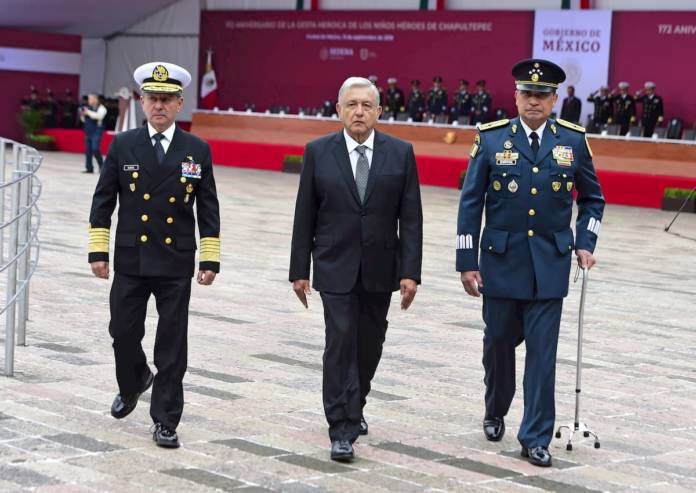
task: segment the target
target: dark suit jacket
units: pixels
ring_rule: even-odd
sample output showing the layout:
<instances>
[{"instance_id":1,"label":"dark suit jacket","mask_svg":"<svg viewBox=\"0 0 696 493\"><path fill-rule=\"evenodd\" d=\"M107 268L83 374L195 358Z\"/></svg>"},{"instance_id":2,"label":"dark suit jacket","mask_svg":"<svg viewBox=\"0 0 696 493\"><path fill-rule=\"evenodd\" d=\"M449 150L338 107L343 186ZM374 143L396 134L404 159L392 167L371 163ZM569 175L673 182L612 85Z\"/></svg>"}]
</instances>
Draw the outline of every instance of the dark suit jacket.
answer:
<instances>
[{"instance_id":1,"label":"dark suit jacket","mask_svg":"<svg viewBox=\"0 0 696 493\"><path fill-rule=\"evenodd\" d=\"M118 197L119 206L115 248L114 270L122 274L140 276L189 277L193 275L196 248L194 206L197 200L198 225L201 239L200 269L219 272L219 237L220 227L219 210L209 145L201 139L177 128L161 165L157 161L146 125L117 135L110 146L93 198L90 216L90 237L89 262L109 260L109 235L112 214ZM182 176L197 168L198 164L198 177Z\"/></svg>"},{"instance_id":2,"label":"dark suit jacket","mask_svg":"<svg viewBox=\"0 0 696 493\"><path fill-rule=\"evenodd\" d=\"M313 287L319 291L346 293L352 290L360 273L363 286L368 292L389 292L398 290L400 279L408 278L420 283L422 251L422 211L416 162L412 146L408 143L375 131L374 148L364 205L360 202L344 136L342 130L310 142L306 147L296 204L292 243L289 280L293 281L310 277L310 254L314 261Z\"/></svg>"}]
</instances>

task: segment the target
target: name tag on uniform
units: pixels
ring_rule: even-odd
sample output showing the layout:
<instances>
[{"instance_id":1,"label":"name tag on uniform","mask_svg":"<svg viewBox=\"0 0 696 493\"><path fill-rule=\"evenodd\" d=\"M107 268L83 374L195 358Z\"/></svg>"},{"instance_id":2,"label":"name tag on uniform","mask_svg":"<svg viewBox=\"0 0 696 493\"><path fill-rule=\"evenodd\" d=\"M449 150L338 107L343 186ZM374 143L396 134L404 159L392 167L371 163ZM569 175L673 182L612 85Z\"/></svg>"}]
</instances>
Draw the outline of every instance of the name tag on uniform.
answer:
<instances>
[{"instance_id":1,"label":"name tag on uniform","mask_svg":"<svg viewBox=\"0 0 696 493\"><path fill-rule=\"evenodd\" d=\"M138 171L139 169L139 164L124 164L123 167L123 171Z\"/></svg>"},{"instance_id":2,"label":"name tag on uniform","mask_svg":"<svg viewBox=\"0 0 696 493\"><path fill-rule=\"evenodd\" d=\"M201 168L200 164L192 162L182 162L181 165L182 169L181 173L182 177L198 179L202 178L201 177Z\"/></svg>"},{"instance_id":3,"label":"name tag on uniform","mask_svg":"<svg viewBox=\"0 0 696 493\"><path fill-rule=\"evenodd\" d=\"M556 146L552 151L552 157L556 160L558 165L563 166L571 166L574 158L573 153L572 147L568 146Z\"/></svg>"},{"instance_id":4,"label":"name tag on uniform","mask_svg":"<svg viewBox=\"0 0 696 493\"><path fill-rule=\"evenodd\" d=\"M511 150L506 150L495 154L496 164L499 165L515 165L519 157L519 153L510 151Z\"/></svg>"}]
</instances>

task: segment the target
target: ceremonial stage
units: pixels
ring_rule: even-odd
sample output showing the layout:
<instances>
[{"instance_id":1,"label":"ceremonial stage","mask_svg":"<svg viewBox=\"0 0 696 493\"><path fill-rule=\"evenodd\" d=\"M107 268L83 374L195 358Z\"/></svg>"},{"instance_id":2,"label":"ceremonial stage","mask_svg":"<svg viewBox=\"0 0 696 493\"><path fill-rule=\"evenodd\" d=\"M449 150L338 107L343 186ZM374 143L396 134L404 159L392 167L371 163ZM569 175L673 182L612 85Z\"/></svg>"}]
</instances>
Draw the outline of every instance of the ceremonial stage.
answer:
<instances>
[{"instance_id":1,"label":"ceremonial stage","mask_svg":"<svg viewBox=\"0 0 696 493\"><path fill-rule=\"evenodd\" d=\"M371 431L356 442L358 459L348 466L331 462L321 399L321 372L324 326L320 296L313 292L307 311L298 303L287 279L297 175L221 166L215 169L222 219L222 267L213 287L193 286L190 310L188 372L184 380L186 406L178 431L183 448L172 451L156 447L150 436L149 391L129 417L118 422L108 413L116 388L111 340L108 334L110 282L93 278L87 259L87 225L91 200L98 175L81 175L85 156L69 153L47 153L39 175L44 185L41 201L41 260L32 284L26 347L16 348L15 378L0 377L0 491L52 493L195 492L385 493L496 492L517 493L696 492L696 354L694 321L696 317L696 214L682 214L672 228L674 235L662 231L674 213L609 204L606 209L586 300L582 418L600 435L601 449L593 449L591 440L576 442L573 452L566 451L564 440L552 440L553 468L536 468L520 458L516 435L521 418L523 347L518 352L518 391L507 419L507 434L499 444L485 441L482 430L483 392L481 301L465 295L454 267L456 221L458 190L423 185L424 232L423 283L409 312L399 311L398 296L393 297L383 358L365 412ZM571 281L569 297L565 300L558 354L556 397L557 425L572 421L574 406L576 335L580 284ZM144 346L151 364L157 310L150 300ZM469 149L463 138L451 147Z\"/></svg>"},{"instance_id":2,"label":"ceremonial stage","mask_svg":"<svg viewBox=\"0 0 696 493\"><path fill-rule=\"evenodd\" d=\"M587 134L594 156L594 163L608 203L644 207L659 208L665 188L692 188L696 186L696 142L675 140L615 137ZM211 144L214 164L282 171L285 156L301 155L305 144L312 139L342 129L338 119L239 112L199 111L194 112L191 131ZM413 143L421 184L457 188L461 174L468 164L468 154L475 135L475 127L380 121L377 129ZM80 130L49 129L45 131L56 138L58 150L72 152L84 152L84 136ZM107 133L101 141L104 154L113 136Z\"/></svg>"}]
</instances>

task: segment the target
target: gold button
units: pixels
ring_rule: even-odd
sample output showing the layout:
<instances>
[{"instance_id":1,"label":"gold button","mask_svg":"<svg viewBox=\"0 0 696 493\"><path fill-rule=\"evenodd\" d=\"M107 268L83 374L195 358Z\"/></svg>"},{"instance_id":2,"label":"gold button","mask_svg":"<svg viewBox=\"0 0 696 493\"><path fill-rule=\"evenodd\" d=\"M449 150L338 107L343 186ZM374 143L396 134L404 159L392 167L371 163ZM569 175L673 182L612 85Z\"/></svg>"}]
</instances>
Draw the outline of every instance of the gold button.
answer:
<instances>
[{"instance_id":1,"label":"gold button","mask_svg":"<svg viewBox=\"0 0 696 493\"><path fill-rule=\"evenodd\" d=\"M530 216L534 216L535 215L535 211L534 209L530 209L528 213Z\"/></svg>"},{"instance_id":2,"label":"gold button","mask_svg":"<svg viewBox=\"0 0 696 493\"><path fill-rule=\"evenodd\" d=\"M168 245L172 243L172 239L170 237L166 237L168 238L165 238L165 243Z\"/></svg>"},{"instance_id":3,"label":"gold button","mask_svg":"<svg viewBox=\"0 0 696 493\"><path fill-rule=\"evenodd\" d=\"M143 196L144 201L145 200L149 200L151 196L150 195L149 193L145 193Z\"/></svg>"},{"instance_id":4,"label":"gold button","mask_svg":"<svg viewBox=\"0 0 696 493\"><path fill-rule=\"evenodd\" d=\"M138 178L139 174L138 172L133 172L132 175L133 178L136 179Z\"/></svg>"},{"instance_id":5,"label":"gold button","mask_svg":"<svg viewBox=\"0 0 696 493\"><path fill-rule=\"evenodd\" d=\"M492 246L488 246L488 250L492 250L493 247Z\"/></svg>"},{"instance_id":6,"label":"gold button","mask_svg":"<svg viewBox=\"0 0 696 493\"><path fill-rule=\"evenodd\" d=\"M539 168L535 166L535 167L532 168L532 170L534 173L538 173L539 172Z\"/></svg>"},{"instance_id":7,"label":"gold button","mask_svg":"<svg viewBox=\"0 0 696 493\"><path fill-rule=\"evenodd\" d=\"M535 236L534 235L534 231L533 230L529 230L528 232L528 236L531 237Z\"/></svg>"},{"instance_id":8,"label":"gold button","mask_svg":"<svg viewBox=\"0 0 696 493\"><path fill-rule=\"evenodd\" d=\"M181 177L180 180L181 183L186 183L186 179L185 177Z\"/></svg>"},{"instance_id":9,"label":"gold button","mask_svg":"<svg viewBox=\"0 0 696 493\"><path fill-rule=\"evenodd\" d=\"M172 224L174 221L172 217L168 217L166 220L166 221L168 224Z\"/></svg>"},{"instance_id":10,"label":"gold button","mask_svg":"<svg viewBox=\"0 0 696 493\"><path fill-rule=\"evenodd\" d=\"M141 242L145 243L148 239L147 235L142 235L140 238Z\"/></svg>"},{"instance_id":11,"label":"gold button","mask_svg":"<svg viewBox=\"0 0 696 493\"><path fill-rule=\"evenodd\" d=\"M141 217L142 222L147 222L148 220L148 215L144 214Z\"/></svg>"},{"instance_id":12,"label":"gold button","mask_svg":"<svg viewBox=\"0 0 696 493\"><path fill-rule=\"evenodd\" d=\"M173 196L172 196L169 198L169 202L173 204L174 202L175 204L176 198Z\"/></svg>"},{"instance_id":13,"label":"gold button","mask_svg":"<svg viewBox=\"0 0 696 493\"><path fill-rule=\"evenodd\" d=\"M538 192L537 188L533 187L531 190L531 194L534 195L536 195Z\"/></svg>"}]
</instances>

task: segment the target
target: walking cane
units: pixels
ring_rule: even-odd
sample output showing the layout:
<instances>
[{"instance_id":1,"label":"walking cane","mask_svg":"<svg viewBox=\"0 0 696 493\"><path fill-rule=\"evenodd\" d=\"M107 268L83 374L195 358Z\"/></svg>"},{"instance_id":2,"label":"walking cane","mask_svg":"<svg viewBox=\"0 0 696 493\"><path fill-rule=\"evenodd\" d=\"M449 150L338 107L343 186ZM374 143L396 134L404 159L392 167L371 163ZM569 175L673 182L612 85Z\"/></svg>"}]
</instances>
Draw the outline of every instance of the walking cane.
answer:
<instances>
[{"instance_id":1,"label":"walking cane","mask_svg":"<svg viewBox=\"0 0 696 493\"><path fill-rule=\"evenodd\" d=\"M664 229L665 232L669 232L669 230L678 217L681 213L689 201L696 191L696 187L694 187L684 201L676 214L670 223Z\"/></svg>"},{"instance_id":2,"label":"walking cane","mask_svg":"<svg viewBox=\"0 0 696 493\"><path fill-rule=\"evenodd\" d=\"M582 272L583 278L582 283L580 303L578 325L577 359L576 364L576 396L574 421L572 425L563 425L558 428L555 435L556 438L561 438L561 430L567 429L570 433L566 446L566 450L573 451L572 441L576 433L582 433L583 437L587 438L591 436L594 438L594 448L600 448L600 443L597 434L590 430L585 423L580 422L580 404L581 384L582 362L583 327L584 319L584 312L586 296L586 292L589 276L588 269L583 267ZM575 281L577 283L578 273L576 270Z\"/></svg>"}]
</instances>

